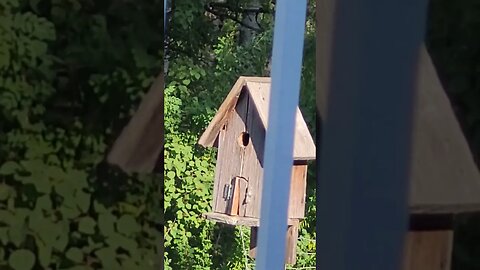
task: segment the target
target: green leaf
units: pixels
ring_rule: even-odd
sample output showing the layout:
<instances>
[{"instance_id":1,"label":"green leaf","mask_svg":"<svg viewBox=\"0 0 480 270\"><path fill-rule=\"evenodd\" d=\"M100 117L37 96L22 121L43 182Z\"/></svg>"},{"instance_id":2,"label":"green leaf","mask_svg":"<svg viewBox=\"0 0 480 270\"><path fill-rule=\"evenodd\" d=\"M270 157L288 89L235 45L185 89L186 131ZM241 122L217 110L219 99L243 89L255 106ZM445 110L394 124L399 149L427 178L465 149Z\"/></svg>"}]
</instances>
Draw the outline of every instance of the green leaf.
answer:
<instances>
[{"instance_id":1,"label":"green leaf","mask_svg":"<svg viewBox=\"0 0 480 270\"><path fill-rule=\"evenodd\" d=\"M43 241L38 238L36 238L36 243L38 250L37 254L38 256L39 261L41 265L44 269L48 269L51 262L52 256L52 246L48 245L45 245Z\"/></svg>"},{"instance_id":2,"label":"green leaf","mask_svg":"<svg viewBox=\"0 0 480 270\"><path fill-rule=\"evenodd\" d=\"M135 216L136 216L141 213L142 209L140 209L134 205L127 203L123 202L119 202L118 204L120 211L120 212L125 213L131 214Z\"/></svg>"},{"instance_id":3,"label":"green leaf","mask_svg":"<svg viewBox=\"0 0 480 270\"><path fill-rule=\"evenodd\" d=\"M0 208L0 222L5 223L9 225L12 225L15 219L15 215L11 212L6 210L1 210Z\"/></svg>"},{"instance_id":4,"label":"green leaf","mask_svg":"<svg viewBox=\"0 0 480 270\"><path fill-rule=\"evenodd\" d=\"M67 221L63 221L63 222L58 224L59 232L57 237L55 241L54 248L60 252L64 251L69 242L70 233L69 222Z\"/></svg>"},{"instance_id":5,"label":"green leaf","mask_svg":"<svg viewBox=\"0 0 480 270\"><path fill-rule=\"evenodd\" d=\"M8 237L8 227L0 227L0 244L1 242L4 247L8 242L9 240Z\"/></svg>"},{"instance_id":6,"label":"green leaf","mask_svg":"<svg viewBox=\"0 0 480 270\"><path fill-rule=\"evenodd\" d=\"M10 228L8 232L8 235L10 240L16 247L20 247L25 240L26 236L26 230L24 222L16 221Z\"/></svg>"},{"instance_id":7,"label":"green leaf","mask_svg":"<svg viewBox=\"0 0 480 270\"><path fill-rule=\"evenodd\" d=\"M173 179L175 176L175 172L171 171L170 170L167 174L167 177L171 179Z\"/></svg>"},{"instance_id":8,"label":"green leaf","mask_svg":"<svg viewBox=\"0 0 480 270\"><path fill-rule=\"evenodd\" d=\"M8 161L1 165L0 168L0 175L11 175L17 172L17 171L20 167L18 163L12 161Z\"/></svg>"},{"instance_id":9,"label":"green leaf","mask_svg":"<svg viewBox=\"0 0 480 270\"><path fill-rule=\"evenodd\" d=\"M89 210L90 206L90 201L91 195L82 191L77 191L75 197L77 205L83 213L85 213Z\"/></svg>"},{"instance_id":10,"label":"green leaf","mask_svg":"<svg viewBox=\"0 0 480 270\"><path fill-rule=\"evenodd\" d=\"M24 169L32 173L33 174L43 174L45 167L45 165L43 161L39 159L31 159L29 160L25 160L20 162Z\"/></svg>"},{"instance_id":11,"label":"green leaf","mask_svg":"<svg viewBox=\"0 0 480 270\"><path fill-rule=\"evenodd\" d=\"M136 233L140 231L140 227L133 216L129 215L123 215L117 222L117 230L118 232L128 236L134 233Z\"/></svg>"},{"instance_id":12,"label":"green leaf","mask_svg":"<svg viewBox=\"0 0 480 270\"><path fill-rule=\"evenodd\" d=\"M108 209L102 204L95 200L94 203L93 202L95 212L100 213L98 214L105 213L109 213Z\"/></svg>"},{"instance_id":13,"label":"green leaf","mask_svg":"<svg viewBox=\"0 0 480 270\"><path fill-rule=\"evenodd\" d=\"M29 3L30 6L35 13L39 13L38 9L38 5L40 1L41 0L30 0Z\"/></svg>"},{"instance_id":14,"label":"green leaf","mask_svg":"<svg viewBox=\"0 0 480 270\"><path fill-rule=\"evenodd\" d=\"M56 224L51 220L43 215L42 211L37 209L37 210L31 213L28 219L28 226L32 231L37 233L37 234L46 245L50 246L54 245L56 239L59 232L56 228Z\"/></svg>"},{"instance_id":15,"label":"green leaf","mask_svg":"<svg viewBox=\"0 0 480 270\"><path fill-rule=\"evenodd\" d=\"M109 236L115 233L115 225L116 217L109 213L105 213L107 214L100 214L98 218L98 224L100 232L105 236Z\"/></svg>"},{"instance_id":16,"label":"green leaf","mask_svg":"<svg viewBox=\"0 0 480 270\"><path fill-rule=\"evenodd\" d=\"M122 269L139 269L139 265L134 261L136 260L131 259L127 259L122 261Z\"/></svg>"},{"instance_id":17,"label":"green leaf","mask_svg":"<svg viewBox=\"0 0 480 270\"><path fill-rule=\"evenodd\" d=\"M116 269L120 269L120 265L116 259L116 253L114 249L110 247L106 247L108 248L103 248L96 251L95 254L100 261L104 269L112 269L112 270Z\"/></svg>"},{"instance_id":18,"label":"green leaf","mask_svg":"<svg viewBox=\"0 0 480 270\"><path fill-rule=\"evenodd\" d=\"M83 253L86 254L92 253L95 250L97 250L104 247L105 245L103 241L99 242L95 242L91 237L88 237L88 245L83 246L82 249Z\"/></svg>"},{"instance_id":19,"label":"green leaf","mask_svg":"<svg viewBox=\"0 0 480 270\"><path fill-rule=\"evenodd\" d=\"M106 241L109 246L116 249L116 248L120 247L128 251L132 257L133 256L136 255L138 250L138 244L134 239L126 237L120 234L114 233L116 234L111 235Z\"/></svg>"},{"instance_id":20,"label":"green leaf","mask_svg":"<svg viewBox=\"0 0 480 270\"><path fill-rule=\"evenodd\" d=\"M0 183L0 201L4 201L8 200L8 199L13 193L13 189L9 186L3 183Z\"/></svg>"},{"instance_id":21,"label":"green leaf","mask_svg":"<svg viewBox=\"0 0 480 270\"><path fill-rule=\"evenodd\" d=\"M36 189L38 193L48 194L51 192L52 186L52 185L48 177L42 175L36 178L32 177L30 178Z\"/></svg>"},{"instance_id":22,"label":"green leaf","mask_svg":"<svg viewBox=\"0 0 480 270\"><path fill-rule=\"evenodd\" d=\"M35 263L36 258L34 254L30 251L25 249L21 249L13 252L10 256L8 261L10 266L15 270L31 270L33 267Z\"/></svg>"},{"instance_id":23,"label":"green leaf","mask_svg":"<svg viewBox=\"0 0 480 270\"><path fill-rule=\"evenodd\" d=\"M66 256L68 259L74 262L78 263L82 262L84 257L83 253L80 249L73 247L67 251Z\"/></svg>"},{"instance_id":24,"label":"green leaf","mask_svg":"<svg viewBox=\"0 0 480 270\"><path fill-rule=\"evenodd\" d=\"M66 269L69 270L91 270L93 269L87 266L83 266L77 265L79 266L74 266L70 268Z\"/></svg>"},{"instance_id":25,"label":"green leaf","mask_svg":"<svg viewBox=\"0 0 480 270\"><path fill-rule=\"evenodd\" d=\"M61 196L65 199L68 199L73 197L75 189L75 187L71 185L70 181L66 181L61 183L56 184L54 188L55 192Z\"/></svg>"},{"instance_id":26,"label":"green leaf","mask_svg":"<svg viewBox=\"0 0 480 270\"><path fill-rule=\"evenodd\" d=\"M81 213L79 209L76 207L70 207L63 205L59 208L60 212L65 219L74 219L78 217Z\"/></svg>"},{"instance_id":27,"label":"green leaf","mask_svg":"<svg viewBox=\"0 0 480 270\"><path fill-rule=\"evenodd\" d=\"M47 194L37 198L36 203L36 208L38 209L45 210L49 211L52 210L52 202L50 198L50 194Z\"/></svg>"},{"instance_id":28,"label":"green leaf","mask_svg":"<svg viewBox=\"0 0 480 270\"><path fill-rule=\"evenodd\" d=\"M96 224L95 220L90 217L84 217L80 219L79 224L79 231L85 234L89 234L90 235L95 233L95 228Z\"/></svg>"}]
</instances>

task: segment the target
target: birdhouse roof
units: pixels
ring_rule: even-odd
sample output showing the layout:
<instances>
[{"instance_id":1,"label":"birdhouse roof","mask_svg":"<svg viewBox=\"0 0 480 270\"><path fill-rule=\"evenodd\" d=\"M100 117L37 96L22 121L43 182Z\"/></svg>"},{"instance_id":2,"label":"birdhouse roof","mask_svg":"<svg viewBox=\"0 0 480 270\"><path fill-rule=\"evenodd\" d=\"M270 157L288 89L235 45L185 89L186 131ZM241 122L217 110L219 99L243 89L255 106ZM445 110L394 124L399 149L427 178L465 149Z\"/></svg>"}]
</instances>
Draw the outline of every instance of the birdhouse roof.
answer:
<instances>
[{"instance_id":1,"label":"birdhouse roof","mask_svg":"<svg viewBox=\"0 0 480 270\"><path fill-rule=\"evenodd\" d=\"M268 126L269 100L270 94L271 79L267 77L240 77L235 84L229 93L211 122L200 138L198 143L205 147L212 147L222 127L228 119L230 114L235 108L242 91L247 91L253 101L254 105L258 111L261 121L266 130ZM294 145L293 156L294 160L314 160L316 152L315 144L306 124L299 108L297 106L296 117L296 122L294 138Z\"/></svg>"},{"instance_id":2,"label":"birdhouse roof","mask_svg":"<svg viewBox=\"0 0 480 270\"><path fill-rule=\"evenodd\" d=\"M419 52L419 60L416 69L417 82L416 87L413 117L413 129L411 135L411 145L409 181L410 185L409 200L410 213L419 215L430 214L454 214L468 212L480 212L480 175L460 126L457 120L449 100L442 86L430 57L424 45ZM317 105L322 118L328 118L328 99L327 74L329 62L323 61L322 54L317 53ZM326 44L329 42L320 42L317 44Z\"/></svg>"},{"instance_id":3,"label":"birdhouse roof","mask_svg":"<svg viewBox=\"0 0 480 270\"><path fill-rule=\"evenodd\" d=\"M412 139L412 146L410 200L412 213L446 213L475 212L480 211L480 175L460 126L457 120L448 98L442 86L430 57L425 47L421 48L418 66L417 92L414 110L414 117Z\"/></svg>"}]
</instances>

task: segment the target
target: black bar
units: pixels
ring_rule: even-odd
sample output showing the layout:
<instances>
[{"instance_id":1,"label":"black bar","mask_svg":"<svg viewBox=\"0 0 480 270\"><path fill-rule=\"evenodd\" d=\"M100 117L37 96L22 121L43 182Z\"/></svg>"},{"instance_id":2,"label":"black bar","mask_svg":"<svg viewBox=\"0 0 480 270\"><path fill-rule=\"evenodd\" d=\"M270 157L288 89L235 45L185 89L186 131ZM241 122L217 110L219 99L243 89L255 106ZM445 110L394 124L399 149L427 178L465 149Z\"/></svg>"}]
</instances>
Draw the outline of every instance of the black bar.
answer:
<instances>
[{"instance_id":1,"label":"black bar","mask_svg":"<svg viewBox=\"0 0 480 270\"><path fill-rule=\"evenodd\" d=\"M410 218L409 231L430 231L449 230L453 230L454 224L454 218L452 214L426 215L417 214L415 215L411 215Z\"/></svg>"},{"instance_id":2,"label":"black bar","mask_svg":"<svg viewBox=\"0 0 480 270\"><path fill-rule=\"evenodd\" d=\"M405 234L408 228L408 185L409 157L414 87L419 48L424 36L427 1L363 0L336 0L332 45L328 109L327 115L322 121L322 134L317 203L317 268L341 270L400 270Z\"/></svg>"}]
</instances>

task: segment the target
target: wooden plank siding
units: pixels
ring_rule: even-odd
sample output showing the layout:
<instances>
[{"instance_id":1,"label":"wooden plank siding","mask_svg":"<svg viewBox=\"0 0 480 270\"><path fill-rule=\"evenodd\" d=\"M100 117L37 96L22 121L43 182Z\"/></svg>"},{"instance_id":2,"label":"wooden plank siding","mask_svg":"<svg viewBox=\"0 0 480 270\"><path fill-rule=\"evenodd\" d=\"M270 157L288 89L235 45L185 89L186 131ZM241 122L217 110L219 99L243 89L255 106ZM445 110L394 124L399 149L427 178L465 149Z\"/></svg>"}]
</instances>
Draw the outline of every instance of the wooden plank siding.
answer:
<instances>
[{"instance_id":1,"label":"wooden plank siding","mask_svg":"<svg viewBox=\"0 0 480 270\"><path fill-rule=\"evenodd\" d=\"M239 146L237 140L239 135L247 129L242 119L247 111L247 95L242 95L237 106L234 109L226 123L225 129L222 129L223 134L223 142L219 142L219 150L217 158L217 162L215 180L216 187L214 197L217 199L213 208L215 212L222 213L226 213L228 210L228 202L223 197L224 186L231 183L232 179L241 175L241 164L243 160L244 153L244 149Z\"/></svg>"}]
</instances>

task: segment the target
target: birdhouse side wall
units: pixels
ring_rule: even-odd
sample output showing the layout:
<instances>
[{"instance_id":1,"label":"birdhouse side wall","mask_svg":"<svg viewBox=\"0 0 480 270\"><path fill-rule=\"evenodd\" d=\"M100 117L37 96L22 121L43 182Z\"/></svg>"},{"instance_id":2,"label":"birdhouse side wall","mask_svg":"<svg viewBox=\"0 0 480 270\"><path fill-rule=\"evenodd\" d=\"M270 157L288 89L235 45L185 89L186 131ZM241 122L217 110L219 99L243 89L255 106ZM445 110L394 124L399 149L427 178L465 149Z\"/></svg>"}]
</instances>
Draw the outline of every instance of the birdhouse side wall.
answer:
<instances>
[{"instance_id":1,"label":"birdhouse side wall","mask_svg":"<svg viewBox=\"0 0 480 270\"><path fill-rule=\"evenodd\" d=\"M238 144L238 135L245 131L246 127L242 120L243 117L246 113L247 107L241 96L237 106L232 112L231 112L226 123L219 133L218 142L217 162L215 174L214 193L214 198L212 207L214 212L221 213L227 213L228 211L229 202L224 195L226 195L225 190L230 184L231 186L234 178L241 175L241 167L244 151Z\"/></svg>"},{"instance_id":2,"label":"birdhouse side wall","mask_svg":"<svg viewBox=\"0 0 480 270\"><path fill-rule=\"evenodd\" d=\"M261 196L263 185L263 165L266 131L263 124L256 105L252 97L249 94L247 101L248 112L243 120L246 125L246 131L250 137L250 143L246 146L245 151L244 166L243 164L242 174L248 181L247 199L246 204L241 205L241 209L246 217L260 218ZM297 165L293 165L291 183L289 205L289 213L288 217L294 219L304 219L307 167L306 162Z\"/></svg>"},{"instance_id":3,"label":"birdhouse side wall","mask_svg":"<svg viewBox=\"0 0 480 270\"><path fill-rule=\"evenodd\" d=\"M246 131L249 135L250 140L245 149L245 155L243 167L243 176L247 179L248 183L246 198L242 207L245 216L247 217L260 218L260 213L261 195L263 175L263 157L265 138L265 130L262 123L257 109L250 96L248 94L247 104L248 108L248 112L243 120L246 124Z\"/></svg>"},{"instance_id":4,"label":"birdhouse side wall","mask_svg":"<svg viewBox=\"0 0 480 270\"><path fill-rule=\"evenodd\" d=\"M302 165L293 165L292 170L292 174L290 190L289 203L289 207L288 214L289 218L299 219L303 219L305 215L306 188L307 170L308 169L307 165L300 164Z\"/></svg>"}]
</instances>

